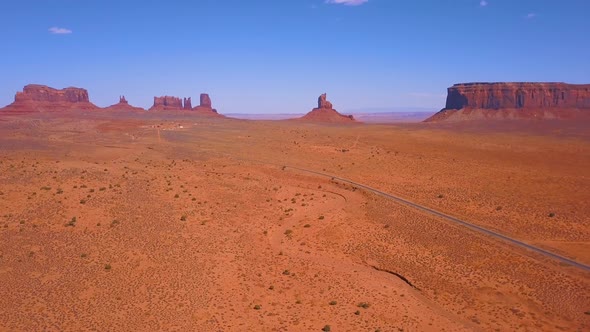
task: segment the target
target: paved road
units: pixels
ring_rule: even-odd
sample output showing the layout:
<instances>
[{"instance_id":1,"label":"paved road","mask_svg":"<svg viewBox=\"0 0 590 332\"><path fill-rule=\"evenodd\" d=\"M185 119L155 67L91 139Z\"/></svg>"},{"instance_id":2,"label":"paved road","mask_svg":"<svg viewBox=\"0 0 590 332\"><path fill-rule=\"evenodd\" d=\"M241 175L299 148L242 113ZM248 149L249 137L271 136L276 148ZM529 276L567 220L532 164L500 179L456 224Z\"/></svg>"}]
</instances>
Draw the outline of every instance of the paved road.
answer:
<instances>
[{"instance_id":1,"label":"paved road","mask_svg":"<svg viewBox=\"0 0 590 332\"><path fill-rule=\"evenodd\" d=\"M381 191L368 186L344 178L316 171L293 166L283 165L284 169L289 168L300 171L334 179L351 184L355 186L397 202L417 209L432 215L439 217L468 228L475 231L504 241L510 244L517 246L553 259L561 263L567 264L585 271L590 272L590 266L584 264L551 252L504 235L477 225L464 221L443 213L407 200ZM270 163L263 162L267 164L272 164Z\"/></svg>"}]
</instances>

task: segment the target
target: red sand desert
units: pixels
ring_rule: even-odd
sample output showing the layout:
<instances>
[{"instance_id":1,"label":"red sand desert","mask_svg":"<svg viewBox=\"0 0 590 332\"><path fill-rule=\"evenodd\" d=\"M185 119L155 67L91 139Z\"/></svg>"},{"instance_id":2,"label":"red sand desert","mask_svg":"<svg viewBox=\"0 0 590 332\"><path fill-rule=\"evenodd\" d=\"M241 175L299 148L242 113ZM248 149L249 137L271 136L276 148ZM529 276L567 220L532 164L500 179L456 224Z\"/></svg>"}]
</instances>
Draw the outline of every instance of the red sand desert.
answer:
<instances>
[{"instance_id":1,"label":"red sand desert","mask_svg":"<svg viewBox=\"0 0 590 332\"><path fill-rule=\"evenodd\" d=\"M41 102L25 98L0 114L0 331L433 331L590 331L590 272L463 226L340 180L349 179L590 266L590 137L587 122L564 120L505 120L443 121L393 125L345 124L321 121L249 121L213 116L210 104L199 110L142 112L122 107L106 112L94 109L83 93ZM67 102L84 103L79 110ZM299 169L329 174L324 176Z\"/></svg>"}]
</instances>

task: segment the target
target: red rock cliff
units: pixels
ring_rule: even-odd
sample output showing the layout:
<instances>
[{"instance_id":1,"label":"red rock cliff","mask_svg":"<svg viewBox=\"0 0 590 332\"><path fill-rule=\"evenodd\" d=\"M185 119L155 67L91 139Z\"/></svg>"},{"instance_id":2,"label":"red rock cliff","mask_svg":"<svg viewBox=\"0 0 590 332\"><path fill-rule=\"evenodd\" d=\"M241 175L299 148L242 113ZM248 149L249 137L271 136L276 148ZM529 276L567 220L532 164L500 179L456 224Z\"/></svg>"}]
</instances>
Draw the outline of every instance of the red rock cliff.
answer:
<instances>
[{"instance_id":1,"label":"red rock cliff","mask_svg":"<svg viewBox=\"0 0 590 332\"><path fill-rule=\"evenodd\" d=\"M465 116L472 113L471 117L492 117L500 115L505 118L510 117L532 117L536 118L557 117L568 117L575 116L575 112L586 110L590 111L590 84L583 85L560 83L540 83L517 82L513 83L468 83L456 84L449 88L445 108L426 121L446 120L448 118L470 118Z\"/></svg>"},{"instance_id":2,"label":"red rock cliff","mask_svg":"<svg viewBox=\"0 0 590 332\"><path fill-rule=\"evenodd\" d=\"M212 103L210 98L208 94L204 93L203 92L200 96L200 106L202 107L206 107L210 108L212 107Z\"/></svg>"},{"instance_id":3,"label":"red rock cliff","mask_svg":"<svg viewBox=\"0 0 590 332\"><path fill-rule=\"evenodd\" d=\"M192 108L192 104L191 97L188 97L183 99L184 105L183 109L187 110L191 110Z\"/></svg>"},{"instance_id":4,"label":"red rock cliff","mask_svg":"<svg viewBox=\"0 0 590 332\"><path fill-rule=\"evenodd\" d=\"M217 110L212 108L212 103L210 98L208 94L204 93L203 92L200 96L200 105L197 106L192 110L198 112L197 114L211 116L222 116L218 114Z\"/></svg>"},{"instance_id":5,"label":"red rock cliff","mask_svg":"<svg viewBox=\"0 0 590 332\"><path fill-rule=\"evenodd\" d=\"M15 96L15 101L4 109L9 110L13 110L25 112L36 111L54 111L76 109L97 109L98 107L89 102L89 96L87 90L80 88L70 87L59 90L43 85L31 84L25 86L22 92L17 92Z\"/></svg>"},{"instance_id":6,"label":"red rock cliff","mask_svg":"<svg viewBox=\"0 0 590 332\"><path fill-rule=\"evenodd\" d=\"M176 97L168 96L163 96L161 97L154 97L154 103L152 107L148 110L182 110L183 108L183 102L180 98Z\"/></svg>"}]
</instances>

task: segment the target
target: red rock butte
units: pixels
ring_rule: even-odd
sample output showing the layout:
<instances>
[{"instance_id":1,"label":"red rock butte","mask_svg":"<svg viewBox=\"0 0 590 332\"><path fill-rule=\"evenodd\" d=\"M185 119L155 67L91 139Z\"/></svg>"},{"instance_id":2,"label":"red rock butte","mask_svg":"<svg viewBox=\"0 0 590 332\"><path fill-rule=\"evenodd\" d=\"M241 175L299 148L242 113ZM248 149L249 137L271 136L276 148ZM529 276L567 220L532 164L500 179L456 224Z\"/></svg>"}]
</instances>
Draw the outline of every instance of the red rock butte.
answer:
<instances>
[{"instance_id":1,"label":"red rock butte","mask_svg":"<svg viewBox=\"0 0 590 332\"><path fill-rule=\"evenodd\" d=\"M426 120L426 122L470 120L475 119L496 118L500 119L519 118L550 119L586 117L590 117L590 84L543 83L523 82L499 83L466 83L456 84L449 88L445 108Z\"/></svg>"},{"instance_id":2,"label":"red rock butte","mask_svg":"<svg viewBox=\"0 0 590 332\"><path fill-rule=\"evenodd\" d=\"M346 123L351 123L356 121L352 115L343 115L336 111L333 107L332 103L328 101L325 93L318 98L318 107L314 109L299 119L304 121L319 122Z\"/></svg>"},{"instance_id":3,"label":"red rock butte","mask_svg":"<svg viewBox=\"0 0 590 332\"><path fill-rule=\"evenodd\" d=\"M193 107L193 111L199 112L197 113L201 115L216 116L222 116L218 114L217 110L212 108L212 104L210 96L208 94L202 93L200 96L200 104L194 108Z\"/></svg>"},{"instance_id":4,"label":"red rock butte","mask_svg":"<svg viewBox=\"0 0 590 332\"><path fill-rule=\"evenodd\" d=\"M156 111L177 110L183 110L183 103L182 99L178 97L166 96L162 96L160 97L154 97L154 101L153 106L148 110L152 111Z\"/></svg>"},{"instance_id":5,"label":"red rock butte","mask_svg":"<svg viewBox=\"0 0 590 332\"><path fill-rule=\"evenodd\" d=\"M59 90L44 85L30 84L24 87L22 92L16 93L14 102L2 109L17 112L32 112L37 111L41 112L48 111L73 110L95 110L99 108L90 102L87 90L80 88L70 87Z\"/></svg>"},{"instance_id":6,"label":"red rock butte","mask_svg":"<svg viewBox=\"0 0 590 332\"><path fill-rule=\"evenodd\" d=\"M120 96L119 99L119 103L112 105L108 107L104 108L104 110L121 111L146 111L142 108L133 106L129 104L125 97L126 96Z\"/></svg>"}]
</instances>

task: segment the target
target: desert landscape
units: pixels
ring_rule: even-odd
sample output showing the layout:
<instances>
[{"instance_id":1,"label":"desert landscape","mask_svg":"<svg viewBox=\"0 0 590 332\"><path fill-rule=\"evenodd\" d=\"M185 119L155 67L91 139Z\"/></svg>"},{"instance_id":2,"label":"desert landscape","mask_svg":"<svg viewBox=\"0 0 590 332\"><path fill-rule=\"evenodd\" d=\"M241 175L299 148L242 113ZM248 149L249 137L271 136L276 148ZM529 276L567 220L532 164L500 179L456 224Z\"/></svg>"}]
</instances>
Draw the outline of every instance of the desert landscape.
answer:
<instances>
[{"instance_id":1,"label":"desert landscape","mask_svg":"<svg viewBox=\"0 0 590 332\"><path fill-rule=\"evenodd\" d=\"M590 331L590 34L590 1L571 2L479 0L447 1L310 0L198 1L115 1L30 0L2 2L0 81L0 332L153 332L291 332Z\"/></svg>"},{"instance_id":2,"label":"desert landscape","mask_svg":"<svg viewBox=\"0 0 590 332\"><path fill-rule=\"evenodd\" d=\"M155 98L155 105L173 100L176 106L147 111L131 107L123 96L118 105L102 109L91 103L86 90L28 86L0 114L0 331L58 330L165 331L556 331L581 331L590 329L590 189L590 134L587 122L569 119L482 119L478 116L471 121L429 121L422 123L364 124L336 112L323 94L311 116L300 119L277 121L253 121L233 119L212 111L210 98L203 95L197 112L178 99ZM348 179L580 263L580 268L482 233L353 184Z\"/></svg>"}]
</instances>

